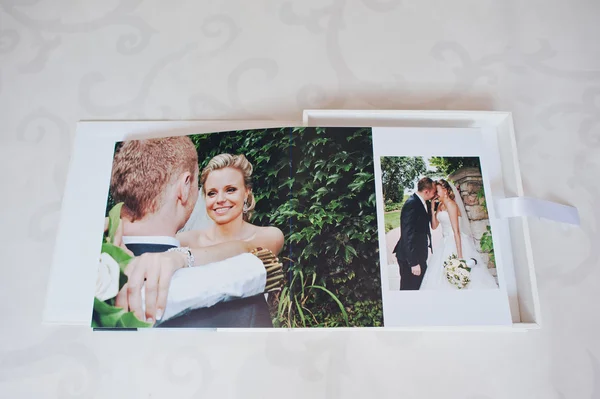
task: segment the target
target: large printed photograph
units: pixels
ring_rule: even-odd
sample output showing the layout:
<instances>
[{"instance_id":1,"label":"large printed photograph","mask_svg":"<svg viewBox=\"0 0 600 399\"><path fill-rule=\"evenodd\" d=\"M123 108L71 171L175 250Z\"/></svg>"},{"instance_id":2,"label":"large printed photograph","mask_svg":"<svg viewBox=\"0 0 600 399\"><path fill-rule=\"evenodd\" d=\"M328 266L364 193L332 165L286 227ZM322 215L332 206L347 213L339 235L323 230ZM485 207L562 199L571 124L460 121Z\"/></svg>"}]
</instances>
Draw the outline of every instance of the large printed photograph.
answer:
<instances>
[{"instance_id":1,"label":"large printed photograph","mask_svg":"<svg viewBox=\"0 0 600 399\"><path fill-rule=\"evenodd\" d=\"M96 328L130 328L153 327L170 328L375 327L383 325L371 128L281 128L236 131L118 142L115 148L95 294L92 326Z\"/></svg>"},{"instance_id":2,"label":"large printed photograph","mask_svg":"<svg viewBox=\"0 0 600 399\"><path fill-rule=\"evenodd\" d=\"M429 157L385 156L380 158L382 187L383 192L387 269L388 280L385 285L387 290L394 291L419 290L423 291L434 290L438 291L496 289L498 285L491 227L489 219L480 159L476 157Z\"/></svg>"}]
</instances>

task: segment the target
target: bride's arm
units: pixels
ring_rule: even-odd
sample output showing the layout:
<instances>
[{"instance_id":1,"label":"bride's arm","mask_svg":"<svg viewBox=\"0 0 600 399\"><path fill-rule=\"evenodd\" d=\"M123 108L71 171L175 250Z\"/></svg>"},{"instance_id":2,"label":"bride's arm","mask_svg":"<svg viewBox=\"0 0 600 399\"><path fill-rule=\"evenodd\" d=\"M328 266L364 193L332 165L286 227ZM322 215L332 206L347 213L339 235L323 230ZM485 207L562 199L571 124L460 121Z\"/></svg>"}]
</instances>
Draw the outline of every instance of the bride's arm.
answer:
<instances>
[{"instance_id":1,"label":"bride's arm","mask_svg":"<svg viewBox=\"0 0 600 399\"><path fill-rule=\"evenodd\" d=\"M187 266L187 255L179 252L164 252L162 253L147 253L133 259L128 265L125 273L128 277L128 283L123 286L116 299L116 306L133 311L138 319L153 322L161 317L165 309L171 278L176 271ZM275 228L259 229L257 234L248 241L233 241L207 246L200 246L201 231L190 231L181 233L176 236L182 245L189 247L194 257L194 266L200 266L216 262L249 252L258 246L269 249L276 254L280 252L283 245L283 235L279 229ZM145 295L146 310L145 315L142 308L141 289L145 285Z\"/></svg>"},{"instance_id":2,"label":"bride's arm","mask_svg":"<svg viewBox=\"0 0 600 399\"><path fill-rule=\"evenodd\" d=\"M255 248L250 242L238 241L232 241L199 248L189 247L195 259L194 266L200 266L224 260L250 251Z\"/></svg>"},{"instance_id":3,"label":"bride's arm","mask_svg":"<svg viewBox=\"0 0 600 399\"><path fill-rule=\"evenodd\" d=\"M431 213L430 211L431 217L431 226L433 230L437 229L438 225L439 227L439 222L437 219L437 212L438 212L440 208L438 204L438 210L435 209L435 201L432 200L431 203Z\"/></svg>"},{"instance_id":4,"label":"bride's arm","mask_svg":"<svg viewBox=\"0 0 600 399\"><path fill-rule=\"evenodd\" d=\"M459 259L462 259L462 247L460 230L458 216L459 218L458 212L458 208L457 204L451 201L448 201L447 210L450 218L451 224L453 230L457 251L457 255Z\"/></svg>"},{"instance_id":5,"label":"bride's arm","mask_svg":"<svg viewBox=\"0 0 600 399\"><path fill-rule=\"evenodd\" d=\"M255 235L246 241L254 248L259 247L269 249L274 255L278 255L281 251L283 247L284 243L284 236L280 229L273 226L267 227L259 227Z\"/></svg>"},{"instance_id":6,"label":"bride's arm","mask_svg":"<svg viewBox=\"0 0 600 399\"><path fill-rule=\"evenodd\" d=\"M259 247L269 249L273 254L277 255L281 252L284 242L284 236L280 229L276 227L270 226L256 228L256 233L248 239L241 241L232 241L208 246L202 245L201 236L203 232L198 230L184 232L177 234L177 238L183 247L190 247L195 259L195 266L198 266L223 260L252 250Z\"/></svg>"},{"instance_id":7,"label":"bride's arm","mask_svg":"<svg viewBox=\"0 0 600 399\"><path fill-rule=\"evenodd\" d=\"M251 241L233 241L207 246L201 246L199 240L202 231L195 231L189 231L177 234L176 238L180 241L181 245L185 247L189 247L194 257L194 266L199 266L220 261L245 253L249 252L257 246Z\"/></svg>"},{"instance_id":8,"label":"bride's arm","mask_svg":"<svg viewBox=\"0 0 600 399\"><path fill-rule=\"evenodd\" d=\"M152 323L156 320L160 320L166 306L169 288L172 276L178 270L187 266L188 259L186 254L178 252L163 252L161 253L146 253L131 260L127 266L125 273L128 277L128 281L119 292L116 299L116 306L133 311L138 319ZM194 257L194 266L199 266L227 259L243 253L250 252L253 248L253 243L242 241L233 241L225 243L202 247L189 247ZM146 310L144 315L142 306L141 291L145 285L145 298ZM185 237L183 243L188 243ZM237 276L231 276L233 280Z\"/></svg>"}]
</instances>

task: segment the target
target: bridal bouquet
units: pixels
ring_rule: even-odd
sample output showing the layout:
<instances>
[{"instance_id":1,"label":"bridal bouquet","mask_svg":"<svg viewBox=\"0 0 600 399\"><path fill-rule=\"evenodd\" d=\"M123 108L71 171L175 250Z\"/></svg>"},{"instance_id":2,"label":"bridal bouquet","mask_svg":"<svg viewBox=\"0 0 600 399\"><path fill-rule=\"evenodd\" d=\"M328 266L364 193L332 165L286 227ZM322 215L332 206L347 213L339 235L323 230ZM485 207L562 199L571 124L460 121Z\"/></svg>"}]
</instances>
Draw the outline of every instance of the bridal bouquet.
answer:
<instances>
[{"instance_id":1,"label":"bridal bouquet","mask_svg":"<svg viewBox=\"0 0 600 399\"><path fill-rule=\"evenodd\" d=\"M467 261L460 259L453 253L444 263L444 268L446 277L449 283L455 286L459 289L467 287L471 280L470 275L471 267L467 266Z\"/></svg>"}]
</instances>

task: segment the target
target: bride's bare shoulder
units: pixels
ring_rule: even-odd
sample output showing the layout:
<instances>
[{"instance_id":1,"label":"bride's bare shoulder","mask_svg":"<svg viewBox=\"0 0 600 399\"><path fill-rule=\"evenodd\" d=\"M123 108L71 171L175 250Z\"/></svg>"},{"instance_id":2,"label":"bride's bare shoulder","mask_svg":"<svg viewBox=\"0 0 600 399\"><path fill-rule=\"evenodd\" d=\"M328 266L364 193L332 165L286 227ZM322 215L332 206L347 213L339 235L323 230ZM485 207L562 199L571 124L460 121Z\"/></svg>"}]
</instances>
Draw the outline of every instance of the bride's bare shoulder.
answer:
<instances>
[{"instance_id":1,"label":"bride's bare shoulder","mask_svg":"<svg viewBox=\"0 0 600 399\"><path fill-rule=\"evenodd\" d=\"M256 234L259 235L263 237L269 237L274 239L281 238L282 241L284 236L280 229L274 226L255 226L256 230Z\"/></svg>"},{"instance_id":2,"label":"bride's bare shoulder","mask_svg":"<svg viewBox=\"0 0 600 399\"><path fill-rule=\"evenodd\" d=\"M176 237L180 242L181 246L194 247L199 247L206 246L208 239L206 230L189 230L191 231L182 232L177 234Z\"/></svg>"},{"instance_id":3,"label":"bride's bare shoulder","mask_svg":"<svg viewBox=\"0 0 600 399\"><path fill-rule=\"evenodd\" d=\"M255 231L254 238L258 243L260 243L271 250L273 252L277 254L281 251L284 243L284 235L280 229L274 226L254 226Z\"/></svg>"},{"instance_id":4,"label":"bride's bare shoulder","mask_svg":"<svg viewBox=\"0 0 600 399\"><path fill-rule=\"evenodd\" d=\"M449 213L451 214L456 213L454 214L458 214L460 213L459 208L457 204L454 200L450 201L447 201L446 207Z\"/></svg>"}]
</instances>

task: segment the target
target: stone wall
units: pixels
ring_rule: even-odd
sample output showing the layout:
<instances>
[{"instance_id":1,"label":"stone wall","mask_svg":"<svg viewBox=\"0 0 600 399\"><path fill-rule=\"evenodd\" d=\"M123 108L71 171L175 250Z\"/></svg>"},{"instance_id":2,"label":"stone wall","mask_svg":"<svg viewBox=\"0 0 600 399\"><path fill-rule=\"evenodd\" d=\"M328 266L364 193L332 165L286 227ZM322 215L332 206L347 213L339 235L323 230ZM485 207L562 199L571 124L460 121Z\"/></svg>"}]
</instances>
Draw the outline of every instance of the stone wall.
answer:
<instances>
[{"instance_id":1,"label":"stone wall","mask_svg":"<svg viewBox=\"0 0 600 399\"><path fill-rule=\"evenodd\" d=\"M481 237L486 231L489 224L489 217L483 203L483 199L478 199L478 193L483 185L483 181L481 173L478 168L466 167L460 169L448 177L451 181L455 183L463 200L475 242L476 249L478 250L482 259L486 266L492 268L496 266L490 264L488 254L481 251L480 242Z\"/></svg>"}]
</instances>

